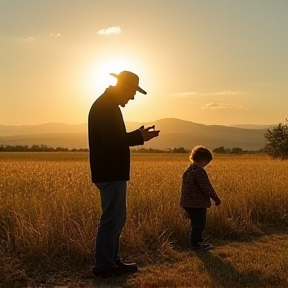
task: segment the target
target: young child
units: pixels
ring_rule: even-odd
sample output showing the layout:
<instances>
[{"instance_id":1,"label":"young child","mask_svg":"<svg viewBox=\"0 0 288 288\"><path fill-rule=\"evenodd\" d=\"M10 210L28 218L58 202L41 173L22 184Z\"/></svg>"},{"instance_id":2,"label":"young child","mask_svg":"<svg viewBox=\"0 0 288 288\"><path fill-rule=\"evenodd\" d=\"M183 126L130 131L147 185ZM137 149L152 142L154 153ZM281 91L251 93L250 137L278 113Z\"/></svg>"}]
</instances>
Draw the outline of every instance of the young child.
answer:
<instances>
[{"instance_id":1,"label":"young child","mask_svg":"<svg viewBox=\"0 0 288 288\"><path fill-rule=\"evenodd\" d=\"M189 238L190 245L193 250L207 250L213 247L211 244L203 242L202 233L204 231L206 224L206 210L211 207L211 203L210 198L214 200L216 206L220 205L221 201L211 184L204 168L213 158L211 151L207 148L203 146L197 146L191 150L190 159L191 163L187 168L183 174L182 180L181 195L180 206L185 209L191 222L191 226Z\"/></svg>"}]
</instances>

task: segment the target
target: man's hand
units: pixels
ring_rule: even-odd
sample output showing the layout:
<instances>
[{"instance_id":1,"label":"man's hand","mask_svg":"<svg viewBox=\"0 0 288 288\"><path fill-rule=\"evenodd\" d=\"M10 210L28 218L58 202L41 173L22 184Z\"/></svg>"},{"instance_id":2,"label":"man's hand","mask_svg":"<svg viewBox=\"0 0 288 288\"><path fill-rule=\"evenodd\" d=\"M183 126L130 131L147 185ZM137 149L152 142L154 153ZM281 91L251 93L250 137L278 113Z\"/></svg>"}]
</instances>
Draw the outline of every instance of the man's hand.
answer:
<instances>
[{"instance_id":1,"label":"man's hand","mask_svg":"<svg viewBox=\"0 0 288 288\"><path fill-rule=\"evenodd\" d=\"M153 138L159 136L159 134L160 130L155 130L155 125L151 126L147 128L144 128L144 126L141 126L139 129L140 132L144 141L148 141Z\"/></svg>"},{"instance_id":2,"label":"man's hand","mask_svg":"<svg viewBox=\"0 0 288 288\"><path fill-rule=\"evenodd\" d=\"M218 206L221 204L221 199L217 199L215 202L215 205Z\"/></svg>"}]
</instances>

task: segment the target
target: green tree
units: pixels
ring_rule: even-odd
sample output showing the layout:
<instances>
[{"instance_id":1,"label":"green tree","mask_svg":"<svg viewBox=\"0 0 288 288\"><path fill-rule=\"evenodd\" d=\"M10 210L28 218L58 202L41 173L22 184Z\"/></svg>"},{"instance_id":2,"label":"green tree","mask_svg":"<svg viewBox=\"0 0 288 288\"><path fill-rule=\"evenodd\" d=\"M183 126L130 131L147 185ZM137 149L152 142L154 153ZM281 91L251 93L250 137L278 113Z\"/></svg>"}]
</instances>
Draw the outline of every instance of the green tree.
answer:
<instances>
[{"instance_id":1,"label":"green tree","mask_svg":"<svg viewBox=\"0 0 288 288\"><path fill-rule=\"evenodd\" d=\"M274 129L269 129L265 132L264 137L265 137L267 142L264 146L263 149L266 153L274 158L288 159L288 119L286 119L286 123L280 123L273 128Z\"/></svg>"},{"instance_id":2,"label":"green tree","mask_svg":"<svg viewBox=\"0 0 288 288\"><path fill-rule=\"evenodd\" d=\"M226 150L225 150L224 146L220 146L220 147L214 149L213 152L217 154L226 154Z\"/></svg>"},{"instance_id":3,"label":"green tree","mask_svg":"<svg viewBox=\"0 0 288 288\"><path fill-rule=\"evenodd\" d=\"M233 147L231 151L232 154L243 154L243 149L238 147Z\"/></svg>"},{"instance_id":4,"label":"green tree","mask_svg":"<svg viewBox=\"0 0 288 288\"><path fill-rule=\"evenodd\" d=\"M183 147L177 147L179 148L174 148L173 151L175 153L187 153L188 151Z\"/></svg>"}]
</instances>

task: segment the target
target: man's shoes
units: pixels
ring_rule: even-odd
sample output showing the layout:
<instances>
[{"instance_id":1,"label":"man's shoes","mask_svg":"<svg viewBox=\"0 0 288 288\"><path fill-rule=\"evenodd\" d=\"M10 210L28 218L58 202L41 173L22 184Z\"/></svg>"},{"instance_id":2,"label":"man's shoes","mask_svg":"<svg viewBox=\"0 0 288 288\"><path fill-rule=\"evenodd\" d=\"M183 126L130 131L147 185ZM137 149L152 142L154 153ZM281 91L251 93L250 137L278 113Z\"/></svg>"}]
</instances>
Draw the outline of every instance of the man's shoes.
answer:
<instances>
[{"instance_id":1,"label":"man's shoes","mask_svg":"<svg viewBox=\"0 0 288 288\"><path fill-rule=\"evenodd\" d=\"M116 267L103 268L93 267L92 271L94 275L94 276L99 277L105 278L114 277L118 277L122 275L122 274L131 273L136 273L138 270L138 265L137 267L136 263L125 263L119 258L118 258L115 263L118 266Z\"/></svg>"},{"instance_id":2,"label":"man's shoes","mask_svg":"<svg viewBox=\"0 0 288 288\"><path fill-rule=\"evenodd\" d=\"M213 245L212 245L209 243L201 242L196 245L192 245L191 248L192 250L197 251L204 251L208 250L213 249Z\"/></svg>"},{"instance_id":3,"label":"man's shoes","mask_svg":"<svg viewBox=\"0 0 288 288\"><path fill-rule=\"evenodd\" d=\"M99 277L106 278L113 277L117 277L121 275L122 273L121 269L118 267L105 268L101 268L93 267L92 271L94 275L94 276Z\"/></svg>"},{"instance_id":4,"label":"man's shoes","mask_svg":"<svg viewBox=\"0 0 288 288\"><path fill-rule=\"evenodd\" d=\"M125 274L123 273L136 273L138 270L138 265L137 267L136 263L125 263L120 259L122 258L118 258L115 263L116 263L116 264L119 268L121 272L121 273Z\"/></svg>"}]
</instances>

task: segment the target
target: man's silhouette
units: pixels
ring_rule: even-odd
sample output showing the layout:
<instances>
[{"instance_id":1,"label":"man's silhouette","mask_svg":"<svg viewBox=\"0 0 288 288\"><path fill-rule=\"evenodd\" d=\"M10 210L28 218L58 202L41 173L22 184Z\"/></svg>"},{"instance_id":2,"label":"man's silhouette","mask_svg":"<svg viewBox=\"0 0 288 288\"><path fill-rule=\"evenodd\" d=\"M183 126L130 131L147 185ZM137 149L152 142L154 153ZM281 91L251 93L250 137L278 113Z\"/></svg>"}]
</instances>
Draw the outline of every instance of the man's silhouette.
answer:
<instances>
[{"instance_id":1,"label":"man's silhouette","mask_svg":"<svg viewBox=\"0 0 288 288\"><path fill-rule=\"evenodd\" d=\"M139 77L134 73L127 71L123 71L117 75L112 73L110 74L118 79L116 86L109 86L105 91L93 104L89 112L88 127L89 140L90 162L92 181L100 191L102 212L96 237L95 260L93 271L94 275L103 277L116 276L126 273L132 273L137 272L138 266L134 263L124 263L119 257L119 238L126 221L126 194L127 182L130 177L130 151L129 146L140 145L159 135L159 131L151 130L152 126L145 129L142 125L139 129L132 132L127 133L119 105L123 107L127 104L129 100L133 100L137 91L143 94L148 94L143 89L139 87Z\"/></svg>"}]
</instances>

